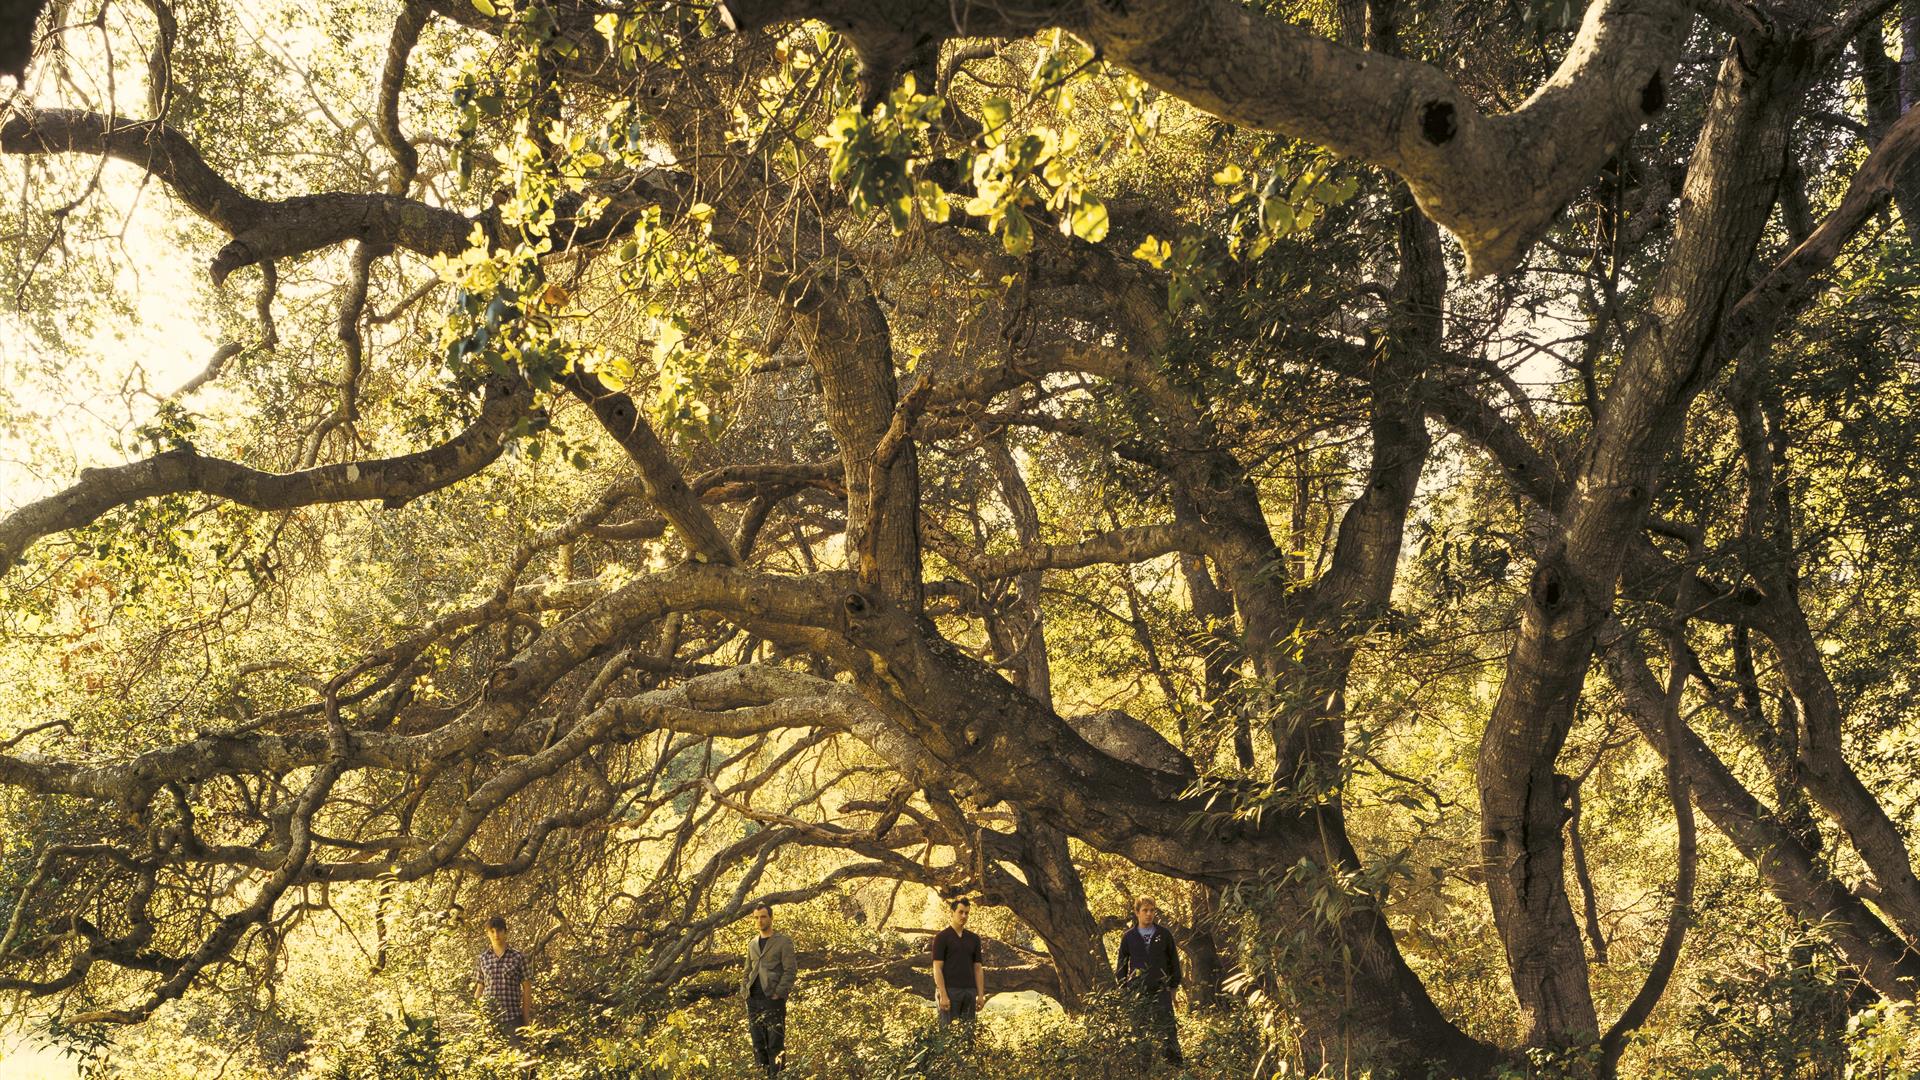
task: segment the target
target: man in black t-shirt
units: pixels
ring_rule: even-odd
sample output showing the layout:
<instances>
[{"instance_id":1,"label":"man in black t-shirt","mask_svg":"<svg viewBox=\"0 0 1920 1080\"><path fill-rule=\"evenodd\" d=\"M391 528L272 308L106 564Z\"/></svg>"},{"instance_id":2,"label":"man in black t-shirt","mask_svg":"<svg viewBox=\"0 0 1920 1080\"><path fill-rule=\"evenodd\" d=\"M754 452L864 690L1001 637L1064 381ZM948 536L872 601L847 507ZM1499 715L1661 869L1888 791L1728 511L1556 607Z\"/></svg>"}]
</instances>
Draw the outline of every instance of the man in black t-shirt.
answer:
<instances>
[{"instance_id":1,"label":"man in black t-shirt","mask_svg":"<svg viewBox=\"0 0 1920 1080\"><path fill-rule=\"evenodd\" d=\"M982 959L982 942L978 935L966 929L970 911L970 901L963 897L950 901L950 926L933 937L930 948L940 1023L944 1027L956 1019L963 1021L970 1036L978 1007L985 999L985 966Z\"/></svg>"}]
</instances>

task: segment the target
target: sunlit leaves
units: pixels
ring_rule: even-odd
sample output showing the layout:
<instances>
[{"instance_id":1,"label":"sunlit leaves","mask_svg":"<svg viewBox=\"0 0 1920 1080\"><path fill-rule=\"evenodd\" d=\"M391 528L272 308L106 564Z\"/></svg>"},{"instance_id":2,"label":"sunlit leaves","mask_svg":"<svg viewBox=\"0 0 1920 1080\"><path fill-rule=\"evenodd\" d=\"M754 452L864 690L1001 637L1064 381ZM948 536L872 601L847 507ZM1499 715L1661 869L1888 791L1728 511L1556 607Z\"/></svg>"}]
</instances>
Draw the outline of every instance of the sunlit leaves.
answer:
<instances>
[{"instance_id":1,"label":"sunlit leaves","mask_svg":"<svg viewBox=\"0 0 1920 1080\"><path fill-rule=\"evenodd\" d=\"M673 442L718 437L724 430L726 417L712 406L734 390L735 381L748 367L757 354L735 335L697 334L694 326L682 316L656 307L650 323L653 340L651 354L655 377L655 392L651 405L652 421L664 437Z\"/></svg>"},{"instance_id":2,"label":"sunlit leaves","mask_svg":"<svg viewBox=\"0 0 1920 1080\"><path fill-rule=\"evenodd\" d=\"M632 13L603 12L595 17L594 29L606 42L610 53L623 70L632 70L642 62L673 64L670 32L663 25L659 13L643 7Z\"/></svg>"},{"instance_id":3,"label":"sunlit leaves","mask_svg":"<svg viewBox=\"0 0 1920 1080\"><path fill-rule=\"evenodd\" d=\"M1358 191L1358 178L1349 170L1337 170L1332 159L1322 154L1296 176L1286 166L1276 166L1262 175L1250 174L1237 163L1227 163L1211 175L1212 183L1224 192L1228 206L1238 208L1227 222L1228 251L1235 257L1259 258L1279 239L1310 229L1326 208L1348 202Z\"/></svg>"},{"instance_id":4,"label":"sunlit leaves","mask_svg":"<svg viewBox=\"0 0 1920 1080\"><path fill-rule=\"evenodd\" d=\"M611 392L623 392L635 378L635 368L631 361L623 357L613 357L596 364L593 369L593 373L601 384Z\"/></svg>"},{"instance_id":5,"label":"sunlit leaves","mask_svg":"<svg viewBox=\"0 0 1920 1080\"><path fill-rule=\"evenodd\" d=\"M1064 224L1066 231L1083 240L1096 243L1104 239L1108 231L1109 221L1106 206L1095 197L1082 192L1077 194L1069 206L1066 220Z\"/></svg>"},{"instance_id":6,"label":"sunlit leaves","mask_svg":"<svg viewBox=\"0 0 1920 1080\"><path fill-rule=\"evenodd\" d=\"M1001 97L990 97L980 107L980 118L984 126L982 137L984 144L989 147L997 146L1005 140L1008 127L1013 117L1013 108L1010 102Z\"/></svg>"},{"instance_id":7,"label":"sunlit leaves","mask_svg":"<svg viewBox=\"0 0 1920 1080\"><path fill-rule=\"evenodd\" d=\"M1074 77L1095 64L1094 55L1075 39L1056 28L1050 35L1047 47L1040 53L1029 76L1028 89L1033 98L1046 101L1060 114L1070 113L1074 106Z\"/></svg>"},{"instance_id":8,"label":"sunlit leaves","mask_svg":"<svg viewBox=\"0 0 1920 1080\"><path fill-rule=\"evenodd\" d=\"M1108 81L1115 88L1115 96L1108 106L1109 110L1118 114L1124 119L1126 150L1137 153L1144 150L1149 140L1158 132L1161 115L1161 106L1153 89L1135 77L1121 73Z\"/></svg>"},{"instance_id":9,"label":"sunlit leaves","mask_svg":"<svg viewBox=\"0 0 1920 1080\"><path fill-rule=\"evenodd\" d=\"M935 183L929 180L922 179L915 182L915 197L917 205L924 217L931 222L940 223L946 222L950 215L950 207L944 191Z\"/></svg>"},{"instance_id":10,"label":"sunlit leaves","mask_svg":"<svg viewBox=\"0 0 1920 1080\"><path fill-rule=\"evenodd\" d=\"M852 105L841 109L814 142L828 152L828 172L834 183L846 191L849 205L861 212L884 210L896 235L909 226L916 208L936 220L946 219L945 205L929 213L931 205L944 202L944 193L931 181L913 176L930 129L946 106L943 98L919 93L913 76L909 73L886 99L868 113Z\"/></svg>"},{"instance_id":11,"label":"sunlit leaves","mask_svg":"<svg viewBox=\"0 0 1920 1080\"><path fill-rule=\"evenodd\" d=\"M1168 242L1149 234L1132 252L1133 257L1146 262L1156 270L1163 269L1172 253L1172 247Z\"/></svg>"},{"instance_id":12,"label":"sunlit leaves","mask_svg":"<svg viewBox=\"0 0 1920 1080\"><path fill-rule=\"evenodd\" d=\"M1063 134L1041 126L1020 134L1009 133L1012 105L998 98L989 100L983 110L989 125L982 140L987 148L973 155L972 177L976 193L965 206L968 214L981 217L1011 255L1025 254L1032 246L1030 214L1042 207L1058 216L1060 232L1094 243L1105 238L1109 222L1105 204L1088 190L1071 161L1079 142L1076 130L1069 129Z\"/></svg>"},{"instance_id":13,"label":"sunlit leaves","mask_svg":"<svg viewBox=\"0 0 1920 1080\"><path fill-rule=\"evenodd\" d=\"M1217 277L1217 270L1211 266L1206 256L1206 237L1199 229L1185 229L1171 241L1150 234L1132 252L1133 257L1147 263L1155 269L1167 272L1168 310L1177 312L1202 297L1206 289Z\"/></svg>"}]
</instances>

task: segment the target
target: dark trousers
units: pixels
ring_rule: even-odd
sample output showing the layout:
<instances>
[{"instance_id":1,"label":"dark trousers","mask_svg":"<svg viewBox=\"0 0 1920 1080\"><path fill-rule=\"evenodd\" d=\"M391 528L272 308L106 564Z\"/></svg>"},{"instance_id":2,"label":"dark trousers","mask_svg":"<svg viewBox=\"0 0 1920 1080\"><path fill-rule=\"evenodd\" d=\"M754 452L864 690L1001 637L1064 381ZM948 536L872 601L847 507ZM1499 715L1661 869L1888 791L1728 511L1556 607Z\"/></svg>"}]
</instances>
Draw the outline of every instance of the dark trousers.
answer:
<instances>
[{"instance_id":1,"label":"dark trousers","mask_svg":"<svg viewBox=\"0 0 1920 1080\"><path fill-rule=\"evenodd\" d=\"M950 1007L938 1009L940 1026L944 1031L955 1021L960 1021L959 1041L962 1046L970 1050L974 1044L975 1025L977 1017L978 1001L976 994L971 990L949 990Z\"/></svg>"},{"instance_id":2,"label":"dark trousers","mask_svg":"<svg viewBox=\"0 0 1920 1080\"><path fill-rule=\"evenodd\" d=\"M974 992L953 990L948 992L951 1007L939 1009L939 1019L943 1028L956 1019L970 1025L977 1019L977 998Z\"/></svg>"},{"instance_id":3,"label":"dark trousers","mask_svg":"<svg viewBox=\"0 0 1920 1080\"><path fill-rule=\"evenodd\" d=\"M770 1076L777 1075L783 1063L787 1001L771 999L763 995L756 986L749 996L747 1004L750 1032L757 1064Z\"/></svg>"},{"instance_id":4,"label":"dark trousers","mask_svg":"<svg viewBox=\"0 0 1920 1080\"><path fill-rule=\"evenodd\" d=\"M1172 988L1135 994L1133 1001L1136 1028L1160 1043L1166 1060L1177 1065L1183 1062L1174 1010L1174 992Z\"/></svg>"}]
</instances>

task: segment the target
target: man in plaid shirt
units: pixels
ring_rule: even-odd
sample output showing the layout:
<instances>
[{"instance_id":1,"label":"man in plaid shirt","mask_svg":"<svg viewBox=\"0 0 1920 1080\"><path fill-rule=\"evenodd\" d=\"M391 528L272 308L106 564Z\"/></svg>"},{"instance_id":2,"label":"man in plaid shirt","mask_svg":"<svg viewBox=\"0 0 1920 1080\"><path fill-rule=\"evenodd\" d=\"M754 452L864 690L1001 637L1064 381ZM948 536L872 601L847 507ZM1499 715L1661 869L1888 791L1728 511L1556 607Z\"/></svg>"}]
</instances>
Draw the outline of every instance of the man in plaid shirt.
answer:
<instances>
[{"instance_id":1,"label":"man in plaid shirt","mask_svg":"<svg viewBox=\"0 0 1920 1080\"><path fill-rule=\"evenodd\" d=\"M507 945L507 925L503 917L493 916L485 926L490 946L479 954L475 974L475 994L487 1007L498 1029L510 1039L517 1039L518 1030L527 1023L532 1010L530 992L527 985L528 963L525 955Z\"/></svg>"}]
</instances>

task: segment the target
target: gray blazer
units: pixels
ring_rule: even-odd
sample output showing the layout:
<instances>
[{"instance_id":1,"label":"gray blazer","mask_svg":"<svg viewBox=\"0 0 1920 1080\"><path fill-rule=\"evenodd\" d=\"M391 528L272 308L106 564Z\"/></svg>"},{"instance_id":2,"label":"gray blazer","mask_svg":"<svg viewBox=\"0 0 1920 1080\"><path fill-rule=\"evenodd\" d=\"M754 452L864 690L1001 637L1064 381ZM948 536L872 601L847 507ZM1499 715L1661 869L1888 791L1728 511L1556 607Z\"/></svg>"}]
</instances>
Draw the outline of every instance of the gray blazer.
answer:
<instances>
[{"instance_id":1,"label":"gray blazer","mask_svg":"<svg viewBox=\"0 0 1920 1080\"><path fill-rule=\"evenodd\" d=\"M784 998L791 992L797 973L797 961L795 949L789 937L777 931L764 939L756 933L749 940L746 952L746 961L740 984L742 996L746 997L755 978L759 979L763 994L771 998Z\"/></svg>"}]
</instances>

